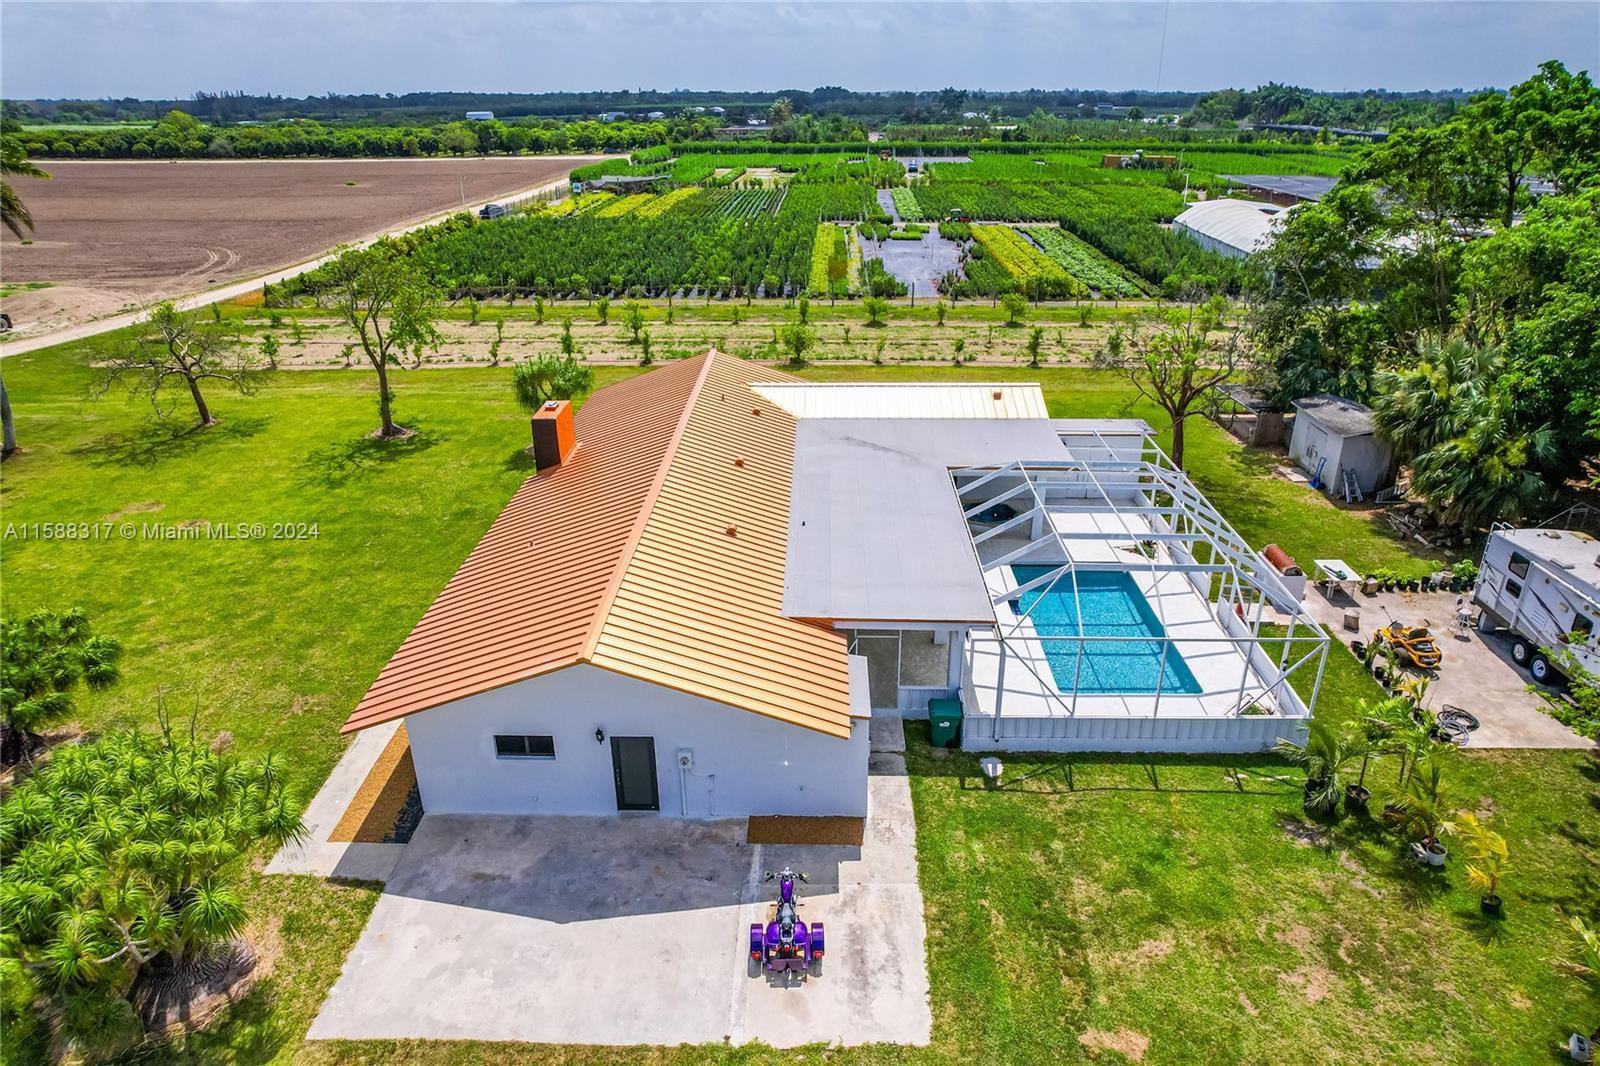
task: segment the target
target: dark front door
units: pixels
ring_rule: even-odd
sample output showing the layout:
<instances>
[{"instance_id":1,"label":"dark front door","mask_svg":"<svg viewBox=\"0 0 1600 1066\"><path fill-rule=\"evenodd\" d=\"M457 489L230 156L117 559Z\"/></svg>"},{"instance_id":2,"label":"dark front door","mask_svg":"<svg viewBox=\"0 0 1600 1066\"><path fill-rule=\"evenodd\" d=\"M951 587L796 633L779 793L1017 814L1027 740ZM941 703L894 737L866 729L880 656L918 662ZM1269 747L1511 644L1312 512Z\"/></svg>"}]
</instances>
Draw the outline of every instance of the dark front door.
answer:
<instances>
[{"instance_id":1,"label":"dark front door","mask_svg":"<svg viewBox=\"0 0 1600 1066\"><path fill-rule=\"evenodd\" d=\"M659 803L653 737L612 737L611 742L618 809L626 811L659 811Z\"/></svg>"}]
</instances>

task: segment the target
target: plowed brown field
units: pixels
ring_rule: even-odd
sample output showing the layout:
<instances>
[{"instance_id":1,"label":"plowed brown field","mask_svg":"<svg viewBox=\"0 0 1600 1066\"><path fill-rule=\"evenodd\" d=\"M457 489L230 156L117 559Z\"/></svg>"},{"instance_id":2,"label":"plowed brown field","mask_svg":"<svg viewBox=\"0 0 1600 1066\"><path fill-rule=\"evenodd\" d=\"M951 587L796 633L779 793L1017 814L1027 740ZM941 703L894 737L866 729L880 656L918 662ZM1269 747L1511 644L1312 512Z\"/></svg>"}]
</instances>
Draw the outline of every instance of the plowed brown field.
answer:
<instances>
[{"instance_id":1,"label":"plowed brown field","mask_svg":"<svg viewBox=\"0 0 1600 1066\"><path fill-rule=\"evenodd\" d=\"M51 282L52 288L16 293L3 301L22 335L82 322L159 298L188 294L305 261L339 243L371 236L452 208L515 193L559 177L584 158L539 156L404 160L185 161L39 161L53 180L16 180L36 223L32 244L24 246L7 232L0 258L0 282Z\"/></svg>"}]
</instances>

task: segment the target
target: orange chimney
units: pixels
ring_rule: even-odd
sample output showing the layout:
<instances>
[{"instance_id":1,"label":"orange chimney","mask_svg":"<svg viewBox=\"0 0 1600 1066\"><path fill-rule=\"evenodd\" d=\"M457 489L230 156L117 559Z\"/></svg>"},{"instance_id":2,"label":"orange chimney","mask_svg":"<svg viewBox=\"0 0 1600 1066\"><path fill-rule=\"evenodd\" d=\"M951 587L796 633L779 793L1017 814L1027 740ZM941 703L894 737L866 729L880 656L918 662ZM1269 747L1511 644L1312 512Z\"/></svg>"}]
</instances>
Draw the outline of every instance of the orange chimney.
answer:
<instances>
[{"instance_id":1,"label":"orange chimney","mask_svg":"<svg viewBox=\"0 0 1600 1066\"><path fill-rule=\"evenodd\" d=\"M565 400L551 400L542 405L531 420L533 444L537 468L541 471L557 466L569 457L576 443L573 417L570 402Z\"/></svg>"}]
</instances>

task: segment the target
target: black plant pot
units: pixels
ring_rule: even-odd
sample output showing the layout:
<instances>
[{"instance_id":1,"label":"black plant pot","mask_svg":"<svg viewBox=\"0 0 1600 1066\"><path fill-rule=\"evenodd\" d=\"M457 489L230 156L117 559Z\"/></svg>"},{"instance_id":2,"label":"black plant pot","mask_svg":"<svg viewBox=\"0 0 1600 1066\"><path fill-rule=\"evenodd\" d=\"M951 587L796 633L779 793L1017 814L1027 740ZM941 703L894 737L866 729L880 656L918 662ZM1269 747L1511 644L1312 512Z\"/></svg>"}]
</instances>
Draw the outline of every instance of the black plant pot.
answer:
<instances>
[{"instance_id":1,"label":"black plant pot","mask_svg":"<svg viewBox=\"0 0 1600 1066\"><path fill-rule=\"evenodd\" d=\"M1480 897L1480 909L1483 914L1493 917L1500 917L1503 913L1503 902L1500 896L1491 894Z\"/></svg>"},{"instance_id":2,"label":"black plant pot","mask_svg":"<svg viewBox=\"0 0 1600 1066\"><path fill-rule=\"evenodd\" d=\"M1313 793L1321 790L1325 782L1308 779L1303 788L1303 808L1309 813L1316 816L1325 816L1331 813L1331 806L1317 803L1313 798Z\"/></svg>"},{"instance_id":3,"label":"black plant pot","mask_svg":"<svg viewBox=\"0 0 1600 1066\"><path fill-rule=\"evenodd\" d=\"M1347 811L1354 813L1366 813L1368 803L1371 797L1371 792L1363 786L1356 784L1346 785L1345 794L1345 806Z\"/></svg>"}]
</instances>

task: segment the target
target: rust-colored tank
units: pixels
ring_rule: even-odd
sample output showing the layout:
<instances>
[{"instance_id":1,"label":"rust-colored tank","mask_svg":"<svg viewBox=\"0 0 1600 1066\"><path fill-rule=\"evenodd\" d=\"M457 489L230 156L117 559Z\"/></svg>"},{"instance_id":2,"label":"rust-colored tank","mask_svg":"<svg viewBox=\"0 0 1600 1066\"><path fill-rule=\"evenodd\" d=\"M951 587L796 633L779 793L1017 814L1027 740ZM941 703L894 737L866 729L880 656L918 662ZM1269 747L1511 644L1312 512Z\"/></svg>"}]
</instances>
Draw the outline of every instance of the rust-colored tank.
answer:
<instances>
[{"instance_id":1,"label":"rust-colored tank","mask_svg":"<svg viewBox=\"0 0 1600 1066\"><path fill-rule=\"evenodd\" d=\"M1303 576L1303 572L1288 553L1276 544L1269 544L1264 548L1262 553L1267 562L1273 566L1279 573L1285 576Z\"/></svg>"}]
</instances>

